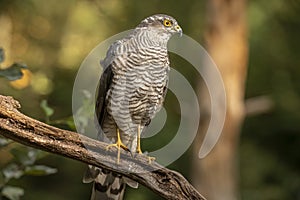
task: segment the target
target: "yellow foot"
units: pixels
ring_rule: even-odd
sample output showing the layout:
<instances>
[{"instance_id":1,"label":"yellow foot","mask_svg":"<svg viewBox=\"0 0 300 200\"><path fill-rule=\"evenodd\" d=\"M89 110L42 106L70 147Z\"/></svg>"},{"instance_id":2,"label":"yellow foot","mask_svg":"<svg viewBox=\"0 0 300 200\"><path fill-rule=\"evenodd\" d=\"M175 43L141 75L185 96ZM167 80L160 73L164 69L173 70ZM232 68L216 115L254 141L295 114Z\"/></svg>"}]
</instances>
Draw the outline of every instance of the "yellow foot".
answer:
<instances>
[{"instance_id":1,"label":"yellow foot","mask_svg":"<svg viewBox=\"0 0 300 200\"><path fill-rule=\"evenodd\" d=\"M124 145L121 140L120 133L119 129L118 128L116 129L117 133L117 142L115 144L111 144L106 147L106 150L111 149L109 148L116 147L118 149L117 162L117 164L119 164L120 158L120 149L122 148L127 151L130 151L127 146Z\"/></svg>"},{"instance_id":2,"label":"yellow foot","mask_svg":"<svg viewBox=\"0 0 300 200\"><path fill-rule=\"evenodd\" d=\"M148 158L148 163L151 164L156 158L155 157L147 156ZM143 154L140 148L137 148L137 153L139 154Z\"/></svg>"},{"instance_id":3,"label":"yellow foot","mask_svg":"<svg viewBox=\"0 0 300 200\"><path fill-rule=\"evenodd\" d=\"M150 164L154 161L155 161L156 158L154 157L148 156L148 163Z\"/></svg>"},{"instance_id":4,"label":"yellow foot","mask_svg":"<svg viewBox=\"0 0 300 200\"><path fill-rule=\"evenodd\" d=\"M128 147L125 146L121 141L117 141L117 143L108 145L106 148L106 150L108 150L113 147L116 147L118 151L117 158L117 164L119 164L120 160L120 149L122 148L127 151L129 151Z\"/></svg>"},{"instance_id":5,"label":"yellow foot","mask_svg":"<svg viewBox=\"0 0 300 200\"><path fill-rule=\"evenodd\" d=\"M140 131L140 125L138 125L137 132L137 148L136 150L138 154L143 154L141 149L140 136L141 132ZM155 157L146 156L148 157L148 163L151 164L151 162L155 160Z\"/></svg>"},{"instance_id":6,"label":"yellow foot","mask_svg":"<svg viewBox=\"0 0 300 200\"><path fill-rule=\"evenodd\" d=\"M137 153L139 154L143 154L141 149L139 145L137 148Z\"/></svg>"},{"instance_id":7,"label":"yellow foot","mask_svg":"<svg viewBox=\"0 0 300 200\"><path fill-rule=\"evenodd\" d=\"M109 144L106 148L106 150L108 150L113 147L116 147L118 149L122 148L127 151L129 151L128 147L124 145L121 141L117 141L119 142L113 144Z\"/></svg>"}]
</instances>

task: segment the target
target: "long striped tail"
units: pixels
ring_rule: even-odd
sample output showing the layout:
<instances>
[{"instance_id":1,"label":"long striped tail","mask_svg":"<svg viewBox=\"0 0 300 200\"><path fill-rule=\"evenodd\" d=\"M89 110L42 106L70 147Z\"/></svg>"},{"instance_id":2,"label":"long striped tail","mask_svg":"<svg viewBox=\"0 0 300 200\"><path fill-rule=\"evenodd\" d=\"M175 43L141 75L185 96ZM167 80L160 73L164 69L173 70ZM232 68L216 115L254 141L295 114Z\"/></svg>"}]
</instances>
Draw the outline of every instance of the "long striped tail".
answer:
<instances>
[{"instance_id":1,"label":"long striped tail","mask_svg":"<svg viewBox=\"0 0 300 200\"><path fill-rule=\"evenodd\" d=\"M120 175L107 170L98 168L90 165L83 179L83 183L88 183L93 182L93 186L92 191L91 200L122 200L125 192L126 184L130 185L132 187L136 188L138 187L138 183L129 179L126 178Z\"/></svg>"}]
</instances>

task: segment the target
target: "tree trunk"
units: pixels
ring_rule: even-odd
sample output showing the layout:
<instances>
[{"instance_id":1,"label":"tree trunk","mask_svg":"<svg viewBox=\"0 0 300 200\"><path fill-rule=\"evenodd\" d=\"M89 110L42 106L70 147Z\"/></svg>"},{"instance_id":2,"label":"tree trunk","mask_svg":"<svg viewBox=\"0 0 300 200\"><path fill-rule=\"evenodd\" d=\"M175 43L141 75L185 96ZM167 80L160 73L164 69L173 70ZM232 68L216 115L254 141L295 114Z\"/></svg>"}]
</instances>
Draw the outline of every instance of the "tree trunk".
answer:
<instances>
[{"instance_id":1,"label":"tree trunk","mask_svg":"<svg viewBox=\"0 0 300 200\"><path fill-rule=\"evenodd\" d=\"M194 186L210 200L233 200L238 199L238 168L237 164L239 135L240 130L244 117L244 101L245 81L247 68L248 50L246 20L246 0L211 0L207 2L207 10L206 17L207 21L205 34L206 48L216 64L222 76L226 92L226 118L224 128L217 144L207 157L203 159L194 159L192 172L193 182ZM203 116L203 110L210 107L210 98L203 83L199 83L199 100L201 105L202 117L198 135L194 147L194 156L198 156L199 150L210 119L211 110L206 110Z\"/></svg>"}]
</instances>

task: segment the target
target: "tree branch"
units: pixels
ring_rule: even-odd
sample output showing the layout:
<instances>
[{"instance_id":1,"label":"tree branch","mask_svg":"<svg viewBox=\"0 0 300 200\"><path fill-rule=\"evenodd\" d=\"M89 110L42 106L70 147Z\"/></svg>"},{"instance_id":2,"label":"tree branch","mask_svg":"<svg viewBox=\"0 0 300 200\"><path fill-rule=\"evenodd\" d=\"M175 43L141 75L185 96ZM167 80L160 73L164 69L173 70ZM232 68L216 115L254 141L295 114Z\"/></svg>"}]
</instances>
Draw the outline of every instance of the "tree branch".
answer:
<instances>
[{"instance_id":1,"label":"tree branch","mask_svg":"<svg viewBox=\"0 0 300 200\"><path fill-rule=\"evenodd\" d=\"M23 144L29 146L70 158L105 169L113 171L123 175L140 183L158 194L165 199L182 199L205 200L203 196L197 192L195 188L179 173L165 168L155 162L148 164L148 158L144 155L136 155L134 159L128 152L122 151L121 156L120 164L116 165L116 160L117 150L113 148L106 150L107 144L97 141L74 132L60 129L46 124L31 118L21 113L17 110L20 106L19 102L10 97L0 95L0 135L6 137Z\"/></svg>"}]
</instances>

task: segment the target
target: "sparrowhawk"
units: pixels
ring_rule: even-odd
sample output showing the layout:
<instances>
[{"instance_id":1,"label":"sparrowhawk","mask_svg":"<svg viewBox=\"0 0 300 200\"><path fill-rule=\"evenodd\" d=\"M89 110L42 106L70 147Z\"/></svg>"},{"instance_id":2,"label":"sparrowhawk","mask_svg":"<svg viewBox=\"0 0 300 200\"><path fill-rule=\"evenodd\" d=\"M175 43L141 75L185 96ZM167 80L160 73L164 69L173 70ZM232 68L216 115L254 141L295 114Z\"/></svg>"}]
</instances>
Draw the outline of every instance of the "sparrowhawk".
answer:
<instances>
[{"instance_id":1,"label":"sparrowhawk","mask_svg":"<svg viewBox=\"0 0 300 200\"><path fill-rule=\"evenodd\" d=\"M126 37L113 43L108 50L105 58L100 62L103 68L103 72L99 82L98 95L96 99L96 120L100 128L99 135L99 139L109 144L107 148L115 147L118 148L117 162L119 165L120 153L120 149L122 148L131 152L142 153L140 145L140 136L142 131L150 122L162 106L167 89L168 79L168 73L170 69L167 48L167 44L170 37L176 33L182 34L182 30L175 19L170 16L162 14L156 14L145 19ZM126 184L136 188L138 183L100 168L90 166L84 178L84 182L90 182L94 181L92 197L93 200L99 199L122 200Z\"/></svg>"}]
</instances>

